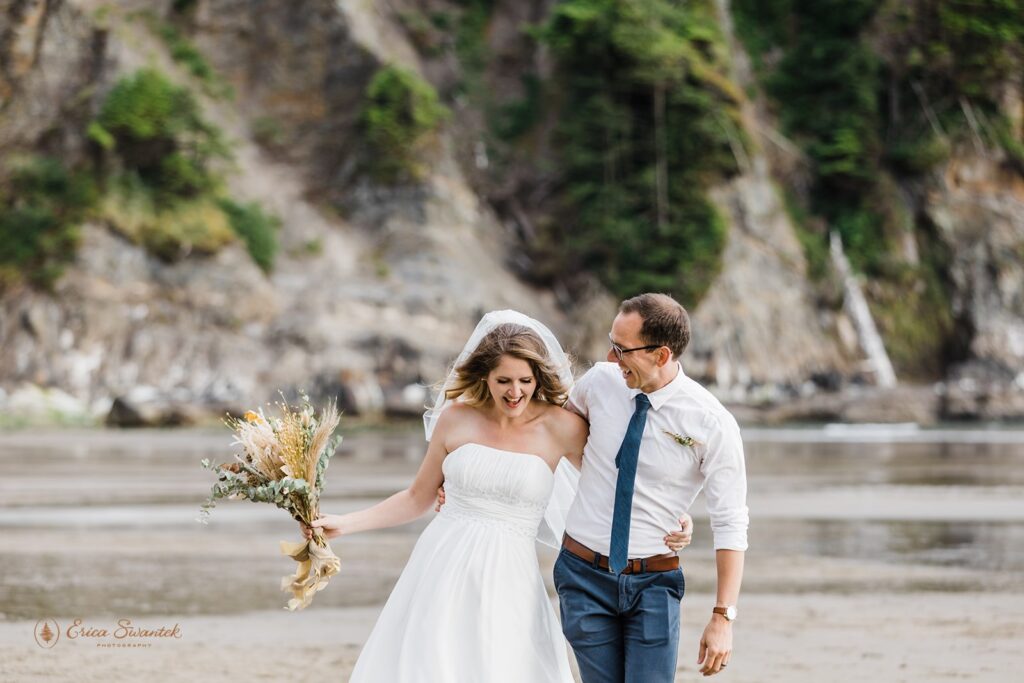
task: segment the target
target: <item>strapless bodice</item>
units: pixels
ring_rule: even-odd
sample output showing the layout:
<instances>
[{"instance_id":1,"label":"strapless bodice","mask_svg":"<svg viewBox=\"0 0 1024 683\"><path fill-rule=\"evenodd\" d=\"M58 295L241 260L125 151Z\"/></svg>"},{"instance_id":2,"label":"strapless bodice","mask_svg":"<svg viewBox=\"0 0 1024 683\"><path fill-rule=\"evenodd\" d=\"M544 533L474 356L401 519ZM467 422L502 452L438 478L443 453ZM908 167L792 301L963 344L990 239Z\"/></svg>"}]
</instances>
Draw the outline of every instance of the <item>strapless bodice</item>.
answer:
<instances>
[{"instance_id":1,"label":"strapless bodice","mask_svg":"<svg viewBox=\"0 0 1024 683\"><path fill-rule=\"evenodd\" d=\"M446 502L440 513L441 517L491 525L497 530L535 538L552 490L553 472L539 455L503 450L470 442L457 448L447 455L442 465L445 481Z\"/></svg>"}]
</instances>

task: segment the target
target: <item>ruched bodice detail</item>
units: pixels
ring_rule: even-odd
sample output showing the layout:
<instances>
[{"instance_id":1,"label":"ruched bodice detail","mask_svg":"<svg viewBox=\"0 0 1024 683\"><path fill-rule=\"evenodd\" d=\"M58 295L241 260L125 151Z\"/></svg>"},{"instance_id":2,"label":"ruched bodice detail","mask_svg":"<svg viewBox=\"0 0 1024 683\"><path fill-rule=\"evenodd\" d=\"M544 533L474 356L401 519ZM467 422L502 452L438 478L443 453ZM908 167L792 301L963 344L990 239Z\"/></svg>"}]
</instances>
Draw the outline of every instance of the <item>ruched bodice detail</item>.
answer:
<instances>
[{"instance_id":1,"label":"ruched bodice detail","mask_svg":"<svg viewBox=\"0 0 1024 683\"><path fill-rule=\"evenodd\" d=\"M446 457L442 467L445 478L446 501L439 516L492 526L496 531L503 531L529 538L535 538L549 499L553 483L553 474L544 460L536 455L508 451L473 443L458 447Z\"/></svg>"}]
</instances>

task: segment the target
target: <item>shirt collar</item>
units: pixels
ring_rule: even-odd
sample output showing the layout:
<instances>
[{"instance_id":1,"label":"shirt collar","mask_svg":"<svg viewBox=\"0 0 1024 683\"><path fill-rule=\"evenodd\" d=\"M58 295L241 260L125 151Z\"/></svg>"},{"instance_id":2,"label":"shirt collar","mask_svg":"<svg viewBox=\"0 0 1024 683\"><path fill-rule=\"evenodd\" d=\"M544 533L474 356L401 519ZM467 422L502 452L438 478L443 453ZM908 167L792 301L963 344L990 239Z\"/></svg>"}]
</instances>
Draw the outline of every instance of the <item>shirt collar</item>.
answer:
<instances>
[{"instance_id":1,"label":"shirt collar","mask_svg":"<svg viewBox=\"0 0 1024 683\"><path fill-rule=\"evenodd\" d=\"M681 363L677 362L678 371L675 378L662 388L647 395L653 409L658 410L667 403L670 398L681 389L682 385L686 378ZM632 389L631 400L637 395L642 392L638 389Z\"/></svg>"}]
</instances>

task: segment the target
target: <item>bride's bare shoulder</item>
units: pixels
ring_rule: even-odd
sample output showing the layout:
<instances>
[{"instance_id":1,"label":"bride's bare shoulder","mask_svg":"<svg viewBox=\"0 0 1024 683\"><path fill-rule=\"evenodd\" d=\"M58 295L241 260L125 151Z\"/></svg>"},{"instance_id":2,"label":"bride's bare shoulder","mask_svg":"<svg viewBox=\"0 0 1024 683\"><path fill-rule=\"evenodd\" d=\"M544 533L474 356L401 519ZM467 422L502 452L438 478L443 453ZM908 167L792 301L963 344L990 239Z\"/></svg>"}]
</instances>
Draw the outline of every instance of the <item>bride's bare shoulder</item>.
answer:
<instances>
[{"instance_id":1,"label":"bride's bare shoulder","mask_svg":"<svg viewBox=\"0 0 1024 683\"><path fill-rule=\"evenodd\" d=\"M479 419L479 409L475 408L464 403L452 403L442 414L442 418L448 417L449 422L463 422L467 420L472 420Z\"/></svg>"},{"instance_id":2,"label":"bride's bare shoulder","mask_svg":"<svg viewBox=\"0 0 1024 683\"><path fill-rule=\"evenodd\" d=\"M470 406L460 403L453 403L444 410L439 417L436 429L437 432L443 434L449 434L464 428L468 425L476 424L480 420L479 410Z\"/></svg>"},{"instance_id":3,"label":"bride's bare shoulder","mask_svg":"<svg viewBox=\"0 0 1024 683\"><path fill-rule=\"evenodd\" d=\"M546 404L545 412L543 416L546 422L555 433L563 434L572 433L577 431L586 429L586 421L581 417L572 411L562 407L550 404Z\"/></svg>"}]
</instances>

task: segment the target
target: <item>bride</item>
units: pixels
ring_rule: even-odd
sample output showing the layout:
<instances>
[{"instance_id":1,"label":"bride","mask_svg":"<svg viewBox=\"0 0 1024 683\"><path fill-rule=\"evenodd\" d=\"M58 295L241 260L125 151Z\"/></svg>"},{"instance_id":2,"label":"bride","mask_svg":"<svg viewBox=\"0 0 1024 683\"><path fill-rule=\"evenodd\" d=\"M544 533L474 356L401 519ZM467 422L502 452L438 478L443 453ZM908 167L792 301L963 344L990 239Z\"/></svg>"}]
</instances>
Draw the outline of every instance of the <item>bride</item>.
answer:
<instances>
[{"instance_id":1,"label":"bride","mask_svg":"<svg viewBox=\"0 0 1024 683\"><path fill-rule=\"evenodd\" d=\"M573 498L589 426L580 416L562 408L572 383L571 364L552 333L541 323L515 311L497 311L483 317L450 371L435 405L424 417L429 445L421 467L410 487L367 509L343 515L325 515L313 522L328 538L407 523L425 514L433 505L438 488L444 484L445 505L421 535L356 664L350 681L444 682L572 683L566 645L541 577L534 544L535 539L558 547L564 527L564 517ZM673 548L683 547L678 537L665 537Z\"/></svg>"}]
</instances>

